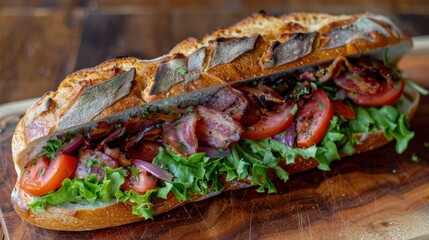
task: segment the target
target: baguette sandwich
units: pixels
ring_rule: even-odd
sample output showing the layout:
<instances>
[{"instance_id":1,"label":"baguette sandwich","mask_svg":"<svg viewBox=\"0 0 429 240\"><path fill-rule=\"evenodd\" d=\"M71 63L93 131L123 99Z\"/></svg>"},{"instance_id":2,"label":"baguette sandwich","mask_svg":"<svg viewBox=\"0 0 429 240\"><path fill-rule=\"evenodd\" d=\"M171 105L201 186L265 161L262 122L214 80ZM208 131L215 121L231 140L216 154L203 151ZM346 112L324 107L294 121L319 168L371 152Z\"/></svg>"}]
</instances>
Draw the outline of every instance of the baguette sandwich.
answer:
<instances>
[{"instance_id":1,"label":"baguette sandwich","mask_svg":"<svg viewBox=\"0 0 429 240\"><path fill-rule=\"evenodd\" d=\"M408 122L416 110L420 94L408 85L414 85L404 78L394 64L411 46L411 40L387 17L372 14L336 15L302 13L273 17L262 12L253 15L232 26L213 31L200 40L189 38L175 46L169 54L153 60L143 60L127 57L110 60L92 68L81 70L66 77L57 90L46 94L28 110L17 126L12 141L13 158L18 176L12 195L15 210L25 220L34 225L49 229L75 231L99 229L148 219L189 202L202 200L225 191L255 186L255 191L272 193L276 192L274 181L286 181L290 175L315 168L329 172L329 163L343 157L371 150L395 140L398 154L403 153L414 133L408 129Z\"/></svg>"}]
</instances>

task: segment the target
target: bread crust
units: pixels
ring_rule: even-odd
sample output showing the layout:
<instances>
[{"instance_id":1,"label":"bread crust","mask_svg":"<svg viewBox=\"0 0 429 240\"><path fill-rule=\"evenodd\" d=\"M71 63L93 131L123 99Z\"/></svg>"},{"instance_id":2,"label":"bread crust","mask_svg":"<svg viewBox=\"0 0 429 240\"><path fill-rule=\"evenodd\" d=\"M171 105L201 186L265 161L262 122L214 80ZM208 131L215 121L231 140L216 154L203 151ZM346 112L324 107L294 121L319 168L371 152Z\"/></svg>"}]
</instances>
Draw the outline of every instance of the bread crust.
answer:
<instances>
[{"instance_id":1,"label":"bread crust","mask_svg":"<svg viewBox=\"0 0 429 240\"><path fill-rule=\"evenodd\" d=\"M55 132L59 121L72 107L84 89L108 80L122 72L136 68L135 81L127 95L105 109L91 120L95 120L130 108L161 99L212 86L276 72L342 56L365 52L409 41L394 25L379 16L369 15L337 15L301 13L274 17L259 12L227 28L216 30L204 37L201 41L193 38L188 39L175 46L168 55L150 61L129 57L108 60L95 67L81 70L67 76L56 91L47 93L29 109L17 126L12 141L13 158L19 177L22 166L18 165L18 155L30 144L37 139ZM17 212L23 219L37 226L50 229L72 231L91 230L121 225L142 220L131 212L132 205L125 203L111 203L101 207L90 209L73 209L55 206L49 206L45 212L32 213L26 204L32 201L32 197L19 189L19 178L12 195L12 201ZM162 64L181 57L187 58L200 48L205 48L206 53L199 77L191 82L182 82L175 85L165 92L150 94L155 82L156 75ZM268 67L267 62L272 60L273 46L290 40L297 33L315 33L315 38L310 47L311 52L292 61L273 67ZM222 39L238 39L259 35L252 50L240 54L231 61L212 67L215 52ZM360 37L333 48L324 48L330 40L328 36L335 29L348 26L364 19L374 22L380 28L366 32L372 38ZM365 152L389 143L381 131L365 135L361 145L356 146L357 152ZM317 167L318 163L315 159L297 159L295 164L283 166L291 175ZM166 201L158 203L154 206L154 215L160 214L182 205L190 201L181 202L171 194ZM411 119L417 107L419 97L418 93L411 96L411 105L406 111ZM225 190L232 190L250 186L247 182L241 183L226 183ZM193 202L206 197L194 196Z\"/></svg>"},{"instance_id":2,"label":"bread crust","mask_svg":"<svg viewBox=\"0 0 429 240\"><path fill-rule=\"evenodd\" d=\"M335 15L308 13L300 13L276 17L260 12L249 17L227 28L218 29L207 35L200 41L194 38L189 38L175 46L169 54L154 60L143 60L131 57L117 58L106 61L95 67L80 70L67 76L60 85L57 91L49 92L30 108L18 124L12 142L12 153L15 164L19 153L28 146L32 141L55 132L60 119L69 111L86 88L110 79L120 71L129 71L132 67L136 69L135 80L128 94L120 100L104 109L101 113L94 117L93 120L119 112L126 109L164 98L212 86L276 72L342 56L351 55L410 41L408 37L402 34L393 23L383 17L369 14L349 15ZM184 81L173 86L168 91L150 95L160 65L179 56L189 57L194 51L202 47L206 47L206 55L198 78L190 82ZM290 40L296 32L303 33L316 33L311 52L293 61L274 67L269 68L266 63L272 56L271 48L277 44ZM214 67L210 66L219 39L227 39L248 37L259 36L253 49L241 54L232 61L221 64ZM356 34L351 30L348 40L336 47L328 49L325 47L328 40L334 38L329 34L339 28L363 26L357 25L361 22L376 24L371 28L362 29L363 33Z\"/></svg>"}]
</instances>

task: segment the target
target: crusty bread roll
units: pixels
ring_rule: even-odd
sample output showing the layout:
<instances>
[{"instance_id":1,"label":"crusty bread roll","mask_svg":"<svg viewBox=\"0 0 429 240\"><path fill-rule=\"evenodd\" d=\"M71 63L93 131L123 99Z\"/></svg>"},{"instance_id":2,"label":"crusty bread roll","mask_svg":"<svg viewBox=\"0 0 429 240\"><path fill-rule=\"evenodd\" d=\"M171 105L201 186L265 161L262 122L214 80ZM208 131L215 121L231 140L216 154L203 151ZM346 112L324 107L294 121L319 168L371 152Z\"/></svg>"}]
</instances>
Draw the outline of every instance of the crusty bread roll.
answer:
<instances>
[{"instance_id":1,"label":"crusty bread roll","mask_svg":"<svg viewBox=\"0 0 429 240\"><path fill-rule=\"evenodd\" d=\"M302 13L285 15L278 17L269 16L261 12L253 15L227 28L215 30L200 40L189 38L175 46L170 53L154 60L144 60L128 57L109 60L95 67L81 70L66 77L55 92L49 92L30 108L18 124L12 141L13 157L18 174L18 182L24 166L30 159L23 151L33 147L32 143L43 137L90 121L99 119L146 103L208 87L269 74L314 63L392 46L402 43L410 43L410 39L406 36L387 18L370 14L348 15L337 15ZM88 204L70 204L62 206L48 207L46 212L32 213L26 205L34 198L21 190L17 184L12 196L15 209L22 218L35 225L50 229L65 230L88 230L120 225L138 221L143 219L131 213L132 204L101 203L95 207ZM66 120L76 113L76 104L84 91L133 68L136 70L134 81L120 87L126 89L105 106L99 107L86 118L78 122ZM365 135L363 144L356 146L358 152L364 152L383 145L388 142L381 131ZM297 159L295 164L286 166L286 170L291 174L300 172L317 167L318 161ZM155 206L154 215L160 214L186 203L171 196L166 201ZM411 118L417 107L419 96L408 89L404 97L409 103L404 111ZM250 186L248 183L234 182L227 184L225 190L232 190ZM182 73L171 72L171 63L176 67L186 67ZM177 79L181 82L165 86L165 80ZM194 201L208 196L194 196Z\"/></svg>"},{"instance_id":2,"label":"crusty bread roll","mask_svg":"<svg viewBox=\"0 0 429 240\"><path fill-rule=\"evenodd\" d=\"M207 35L200 41L192 38L184 41L175 46L170 53L158 59L148 61L129 57L109 60L95 67L81 70L67 76L60 85L57 91L47 93L29 109L17 126L13 140L13 156L15 163L20 152L33 140L52 133L56 131L60 119L69 111L84 89L109 79L121 72L136 68L135 82L127 95L104 109L91 119L97 119L149 102L163 98L181 94L198 89L276 72L342 56L365 52L394 45L403 42L411 42L388 18L371 14L351 15L333 15L300 13L277 17L269 16L263 13L257 13L228 28L217 30ZM154 84L157 71L161 64L175 58L188 57L202 47L207 49L199 78L191 82L184 81L171 87L168 91L152 94L150 92ZM294 50L301 48L302 43L295 33L315 33L314 39L311 43L311 51L296 60L274 67L266 67L273 53L271 47L290 40ZM217 43L229 39L260 36L256 40L253 49L242 54L230 62L211 67ZM334 47L329 45L329 39L334 39L338 36L342 42L335 42ZM337 34L342 30L347 35ZM360 32L354 31L361 28Z\"/></svg>"}]
</instances>

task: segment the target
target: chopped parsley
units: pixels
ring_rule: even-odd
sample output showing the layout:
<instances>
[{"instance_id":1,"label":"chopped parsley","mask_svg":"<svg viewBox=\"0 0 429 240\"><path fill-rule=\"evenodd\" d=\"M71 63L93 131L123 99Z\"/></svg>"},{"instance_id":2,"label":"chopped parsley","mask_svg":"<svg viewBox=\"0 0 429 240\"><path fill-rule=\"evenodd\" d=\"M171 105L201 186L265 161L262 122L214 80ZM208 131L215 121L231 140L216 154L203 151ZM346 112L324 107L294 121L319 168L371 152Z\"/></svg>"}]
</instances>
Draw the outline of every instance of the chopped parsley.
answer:
<instances>
[{"instance_id":1,"label":"chopped parsley","mask_svg":"<svg viewBox=\"0 0 429 240\"><path fill-rule=\"evenodd\" d=\"M96 160L93 159L89 160L86 162L86 169L88 173L90 173L92 169L93 164L94 165L98 165L100 163Z\"/></svg>"},{"instance_id":2,"label":"chopped parsley","mask_svg":"<svg viewBox=\"0 0 429 240\"><path fill-rule=\"evenodd\" d=\"M38 171L39 175L43 177L45 174L45 170L43 168L39 168Z\"/></svg>"},{"instance_id":3,"label":"chopped parsley","mask_svg":"<svg viewBox=\"0 0 429 240\"><path fill-rule=\"evenodd\" d=\"M187 69L184 67L180 67L178 68L177 69L177 73L178 71L181 75L185 75L187 73Z\"/></svg>"},{"instance_id":4,"label":"chopped parsley","mask_svg":"<svg viewBox=\"0 0 429 240\"><path fill-rule=\"evenodd\" d=\"M47 142L47 146L43 147L43 155L51 159L51 160L54 159L57 153L57 150L61 148L63 146L63 142L60 140L48 140Z\"/></svg>"},{"instance_id":5,"label":"chopped parsley","mask_svg":"<svg viewBox=\"0 0 429 240\"><path fill-rule=\"evenodd\" d=\"M296 104L294 104L294 105L290 111L290 114L295 115L298 109L298 105Z\"/></svg>"},{"instance_id":6,"label":"chopped parsley","mask_svg":"<svg viewBox=\"0 0 429 240\"><path fill-rule=\"evenodd\" d=\"M140 173L139 169L135 166L132 165L127 168L131 171L132 176L131 177L136 181L138 181L138 178Z\"/></svg>"}]
</instances>

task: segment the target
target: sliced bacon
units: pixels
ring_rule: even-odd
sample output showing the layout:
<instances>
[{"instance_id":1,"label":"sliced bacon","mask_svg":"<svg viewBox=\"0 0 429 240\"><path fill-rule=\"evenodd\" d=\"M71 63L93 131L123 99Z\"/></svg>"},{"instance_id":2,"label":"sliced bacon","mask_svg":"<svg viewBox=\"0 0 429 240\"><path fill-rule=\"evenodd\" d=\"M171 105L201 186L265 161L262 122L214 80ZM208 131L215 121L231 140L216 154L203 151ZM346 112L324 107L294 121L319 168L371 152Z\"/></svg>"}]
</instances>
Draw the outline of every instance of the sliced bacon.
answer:
<instances>
[{"instance_id":1,"label":"sliced bacon","mask_svg":"<svg viewBox=\"0 0 429 240\"><path fill-rule=\"evenodd\" d=\"M380 89L381 87L381 83L379 83L376 79L369 77L364 78L356 74L352 74L346 73L338 77L334 80L337 85L348 92L353 92L360 94L373 94L377 93Z\"/></svg>"},{"instance_id":2,"label":"sliced bacon","mask_svg":"<svg viewBox=\"0 0 429 240\"><path fill-rule=\"evenodd\" d=\"M107 123L109 122L103 121L99 121L101 122L98 122L95 128L91 130L87 136L90 141L96 140L106 136L114 129L114 125Z\"/></svg>"},{"instance_id":3,"label":"sliced bacon","mask_svg":"<svg viewBox=\"0 0 429 240\"><path fill-rule=\"evenodd\" d=\"M265 85L259 85L255 86L246 86L240 87L240 90L252 96L258 100L263 105L265 105L265 102L273 102L279 104L283 103L283 99L276 91L269 87Z\"/></svg>"},{"instance_id":4,"label":"sliced bacon","mask_svg":"<svg viewBox=\"0 0 429 240\"><path fill-rule=\"evenodd\" d=\"M197 137L199 140L207 142L210 146L218 148L226 148L232 143L236 142L240 140L240 136L244 129L240 124L227 114L216 110L210 109L204 106L197 106L197 111L201 118L197 126Z\"/></svg>"},{"instance_id":5,"label":"sliced bacon","mask_svg":"<svg viewBox=\"0 0 429 240\"><path fill-rule=\"evenodd\" d=\"M308 71L306 71L304 72L299 75L299 80L303 81L307 81L314 82L316 81L316 77L314 73L315 72Z\"/></svg>"},{"instance_id":6,"label":"sliced bacon","mask_svg":"<svg viewBox=\"0 0 429 240\"><path fill-rule=\"evenodd\" d=\"M143 130L126 142L124 149L126 152L129 148L130 149L143 139L146 135L153 135L150 137L159 136L160 136L162 131L161 126L161 124L157 124L146 128L146 129Z\"/></svg>"},{"instance_id":7,"label":"sliced bacon","mask_svg":"<svg viewBox=\"0 0 429 240\"><path fill-rule=\"evenodd\" d=\"M183 114L179 119L173 122L165 122L162 124L163 132L162 136L165 142L176 152L185 155L189 155L195 153L198 147L198 141L196 136L195 129L199 116L194 112L190 112L188 108L187 113Z\"/></svg>"},{"instance_id":8,"label":"sliced bacon","mask_svg":"<svg viewBox=\"0 0 429 240\"><path fill-rule=\"evenodd\" d=\"M92 174L98 174L99 180L103 179L105 174L105 167L116 168L118 167L118 163L114 159L100 151L94 150L85 149L80 151L78 155L79 161L73 178L79 178L81 179ZM91 163L88 162L91 161Z\"/></svg>"},{"instance_id":9,"label":"sliced bacon","mask_svg":"<svg viewBox=\"0 0 429 240\"><path fill-rule=\"evenodd\" d=\"M320 68L316 73L316 77L318 78L320 83L328 82L328 81L333 79L339 76L342 72L342 71L346 69L346 66L351 67L353 67L348 61L345 57L337 57L329 66Z\"/></svg>"},{"instance_id":10,"label":"sliced bacon","mask_svg":"<svg viewBox=\"0 0 429 240\"><path fill-rule=\"evenodd\" d=\"M358 59L353 60L349 60L344 57L338 57L328 66L320 69L315 73L321 83L334 79L341 76L344 72L348 74L352 74L359 77L366 78L372 78L380 82L386 81L397 81L400 79L393 70L385 66L383 62L378 60L371 59L366 57L362 57Z\"/></svg>"},{"instance_id":11,"label":"sliced bacon","mask_svg":"<svg viewBox=\"0 0 429 240\"><path fill-rule=\"evenodd\" d=\"M100 150L104 145L117 139L121 137L125 134L125 128L123 127L118 129L117 129L110 134L104 139L103 140L99 145L98 147L97 145L97 150Z\"/></svg>"},{"instance_id":12,"label":"sliced bacon","mask_svg":"<svg viewBox=\"0 0 429 240\"><path fill-rule=\"evenodd\" d=\"M139 143L136 147L127 151L126 154L130 159L140 159L145 161L152 162L152 161L159 152L159 147L163 146L162 145L161 143L153 141L148 141L144 140Z\"/></svg>"},{"instance_id":13,"label":"sliced bacon","mask_svg":"<svg viewBox=\"0 0 429 240\"><path fill-rule=\"evenodd\" d=\"M246 99L242 92L236 89L230 87L226 87L221 89L217 91L205 105L207 107L219 111L226 113L236 120L240 120L248 104Z\"/></svg>"},{"instance_id":14,"label":"sliced bacon","mask_svg":"<svg viewBox=\"0 0 429 240\"><path fill-rule=\"evenodd\" d=\"M118 149L112 149L106 146L105 144L104 149L104 153L110 157L118 161L120 166L125 167L127 167L131 165L131 160L127 159L123 153Z\"/></svg>"},{"instance_id":15,"label":"sliced bacon","mask_svg":"<svg viewBox=\"0 0 429 240\"><path fill-rule=\"evenodd\" d=\"M158 113L154 114L153 114L146 117L142 117L142 116L135 117L126 122L124 126L126 130L127 134L131 134L143 131L145 129L154 125L159 124L165 121L173 121L177 119L174 115L170 115Z\"/></svg>"}]
</instances>

